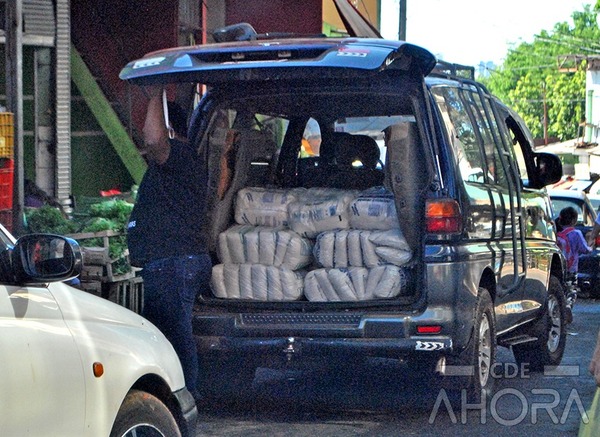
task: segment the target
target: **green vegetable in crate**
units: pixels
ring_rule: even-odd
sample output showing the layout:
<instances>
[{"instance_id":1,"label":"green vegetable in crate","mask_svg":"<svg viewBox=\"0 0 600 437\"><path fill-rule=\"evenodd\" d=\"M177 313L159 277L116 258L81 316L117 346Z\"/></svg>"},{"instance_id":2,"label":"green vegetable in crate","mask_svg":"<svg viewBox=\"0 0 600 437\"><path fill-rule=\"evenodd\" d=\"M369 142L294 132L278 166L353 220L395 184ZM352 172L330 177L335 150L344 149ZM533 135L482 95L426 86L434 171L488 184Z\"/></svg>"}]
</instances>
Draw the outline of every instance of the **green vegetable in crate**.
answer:
<instances>
[{"instance_id":1,"label":"green vegetable in crate","mask_svg":"<svg viewBox=\"0 0 600 437\"><path fill-rule=\"evenodd\" d=\"M133 204L120 199L115 199L91 205L90 208L90 215L93 217L102 217L110 219L121 224L123 228L127 222L133 208Z\"/></svg>"},{"instance_id":2,"label":"green vegetable in crate","mask_svg":"<svg viewBox=\"0 0 600 437\"><path fill-rule=\"evenodd\" d=\"M67 234L75 232L78 226L73 222L65 218L61 211L51 206L46 205L39 208L26 209L25 216L27 230L31 233L42 233Z\"/></svg>"},{"instance_id":3,"label":"green vegetable in crate","mask_svg":"<svg viewBox=\"0 0 600 437\"><path fill-rule=\"evenodd\" d=\"M121 224L111 219L103 217L95 217L92 221L87 223L83 230L85 232L99 232L109 230L114 230L118 231L121 230Z\"/></svg>"},{"instance_id":4,"label":"green vegetable in crate","mask_svg":"<svg viewBox=\"0 0 600 437\"><path fill-rule=\"evenodd\" d=\"M117 274L123 274L128 272L131 268L125 256L127 248L126 238L124 234L119 236L110 237L109 244L109 255L112 260L117 260L113 266L114 272ZM83 231L86 232L98 232L110 230L119 231L123 231L123 224L122 224L115 220L102 217L97 217L87 224ZM91 238L85 240L85 246L92 247L103 247L103 242L102 238Z\"/></svg>"}]
</instances>

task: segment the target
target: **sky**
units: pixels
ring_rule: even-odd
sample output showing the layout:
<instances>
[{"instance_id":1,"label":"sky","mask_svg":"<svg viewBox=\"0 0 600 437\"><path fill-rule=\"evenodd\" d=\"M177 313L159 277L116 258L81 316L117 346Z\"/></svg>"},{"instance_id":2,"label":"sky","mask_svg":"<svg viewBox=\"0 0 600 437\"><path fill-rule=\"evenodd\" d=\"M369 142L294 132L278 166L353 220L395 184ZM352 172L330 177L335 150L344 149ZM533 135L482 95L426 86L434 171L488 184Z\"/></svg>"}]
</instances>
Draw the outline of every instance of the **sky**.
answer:
<instances>
[{"instance_id":1,"label":"sky","mask_svg":"<svg viewBox=\"0 0 600 437\"><path fill-rule=\"evenodd\" d=\"M522 42L532 42L535 35L542 30L552 31L556 23L566 21L573 27L571 16L574 11L582 11L586 4L594 5L596 0L407 0L406 40L429 50L439 59L454 63L474 66L491 61L499 66L511 47L516 47ZM382 37L392 39L398 39L399 0L381 0L382 16L381 29Z\"/></svg>"}]
</instances>

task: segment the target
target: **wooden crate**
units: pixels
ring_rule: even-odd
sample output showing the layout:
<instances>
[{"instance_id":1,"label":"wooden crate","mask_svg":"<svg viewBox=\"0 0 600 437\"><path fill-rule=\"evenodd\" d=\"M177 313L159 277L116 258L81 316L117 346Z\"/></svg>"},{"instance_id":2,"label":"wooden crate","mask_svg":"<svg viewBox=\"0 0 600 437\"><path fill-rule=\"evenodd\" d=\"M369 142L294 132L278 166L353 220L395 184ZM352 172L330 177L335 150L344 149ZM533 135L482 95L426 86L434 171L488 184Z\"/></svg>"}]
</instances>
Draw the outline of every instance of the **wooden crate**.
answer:
<instances>
[{"instance_id":1,"label":"wooden crate","mask_svg":"<svg viewBox=\"0 0 600 437\"><path fill-rule=\"evenodd\" d=\"M143 281L141 277L138 276L108 284L108 299L137 313L141 314L143 307L143 300L144 296Z\"/></svg>"},{"instance_id":2,"label":"wooden crate","mask_svg":"<svg viewBox=\"0 0 600 437\"><path fill-rule=\"evenodd\" d=\"M102 284L104 284L100 281L97 281L81 280L79 285L77 286L82 290L100 297L104 297L103 295Z\"/></svg>"},{"instance_id":3,"label":"wooden crate","mask_svg":"<svg viewBox=\"0 0 600 437\"><path fill-rule=\"evenodd\" d=\"M83 267L81 277L81 281L89 281L100 280L104 282L116 282L132 278L135 274L131 268L128 272L121 274L116 274L115 269L115 263L125 261L128 265L129 259L129 255L127 249L120 258L111 259L109 249L110 239L116 237L120 237L124 235L117 231L107 231L70 234L67 236L78 241L82 247L83 259ZM98 238L101 239L103 244L102 247L98 247L86 246L85 241Z\"/></svg>"}]
</instances>

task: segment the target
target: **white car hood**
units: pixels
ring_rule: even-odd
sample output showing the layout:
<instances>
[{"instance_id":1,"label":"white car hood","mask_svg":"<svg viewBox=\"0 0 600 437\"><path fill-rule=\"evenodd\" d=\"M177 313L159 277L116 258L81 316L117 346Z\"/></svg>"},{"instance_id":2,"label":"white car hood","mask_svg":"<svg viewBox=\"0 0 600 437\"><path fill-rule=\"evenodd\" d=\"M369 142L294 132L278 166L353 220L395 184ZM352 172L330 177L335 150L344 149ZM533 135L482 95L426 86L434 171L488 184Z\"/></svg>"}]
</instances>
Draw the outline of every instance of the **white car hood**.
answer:
<instances>
[{"instance_id":1,"label":"white car hood","mask_svg":"<svg viewBox=\"0 0 600 437\"><path fill-rule=\"evenodd\" d=\"M49 284L48 288L59 304L65 321L79 349L86 380L93 382L87 384L87 400L98 409L106 399L123 399L128 391L139 379L148 375L155 375L163 379L174 392L185 386L184 377L179 360L171 344L155 326L139 315L123 307L104 299L71 287L61 282ZM92 375L92 365L97 362L102 363L104 370L104 375L98 379ZM116 413L121 403L104 405L109 414Z\"/></svg>"}]
</instances>

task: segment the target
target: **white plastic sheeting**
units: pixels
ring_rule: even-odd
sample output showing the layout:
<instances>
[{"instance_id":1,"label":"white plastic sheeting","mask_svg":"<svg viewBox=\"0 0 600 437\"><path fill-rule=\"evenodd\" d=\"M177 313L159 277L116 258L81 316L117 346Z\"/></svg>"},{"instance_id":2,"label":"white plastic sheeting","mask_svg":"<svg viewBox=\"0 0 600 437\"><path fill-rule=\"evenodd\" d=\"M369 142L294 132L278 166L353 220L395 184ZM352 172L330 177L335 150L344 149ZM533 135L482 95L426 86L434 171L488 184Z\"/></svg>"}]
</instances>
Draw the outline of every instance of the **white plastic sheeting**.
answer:
<instances>
[{"instance_id":1,"label":"white plastic sheeting","mask_svg":"<svg viewBox=\"0 0 600 437\"><path fill-rule=\"evenodd\" d=\"M304 294L309 301L322 302L357 301L390 298L400 295L405 288L406 282L405 273L402 268L390 265L383 265L369 269L362 267L351 267L343 269L334 268L328 269L316 269L307 273L304 283Z\"/></svg>"},{"instance_id":2,"label":"white plastic sheeting","mask_svg":"<svg viewBox=\"0 0 600 437\"><path fill-rule=\"evenodd\" d=\"M255 264L243 264L219 264L213 267L211 282L212 289L216 297L230 299L244 299L264 301L291 301L300 299L303 295L305 271L295 271L285 268Z\"/></svg>"},{"instance_id":3,"label":"white plastic sheeting","mask_svg":"<svg viewBox=\"0 0 600 437\"><path fill-rule=\"evenodd\" d=\"M288 206L288 213L289 227L300 235L310 238L315 238L319 233L330 230L349 228L349 204L357 197L358 193L353 191L317 188L310 189L297 200L292 202Z\"/></svg>"},{"instance_id":4,"label":"white plastic sheeting","mask_svg":"<svg viewBox=\"0 0 600 437\"><path fill-rule=\"evenodd\" d=\"M293 231L285 228L274 228L262 226L236 225L219 234L218 253L220 261L227 264L235 263L239 264L246 263L269 265L287 268L291 270L297 270L306 266L312 261L312 248L313 244L309 239L301 237Z\"/></svg>"},{"instance_id":5,"label":"white plastic sheeting","mask_svg":"<svg viewBox=\"0 0 600 437\"><path fill-rule=\"evenodd\" d=\"M350 205L350 227L354 229L377 230L386 230L399 228L399 224L394 199L391 193L380 187L381 188L368 190L352 201Z\"/></svg>"},{"instance_id":6,"label":"white plastic sheeting","mask_svg":"<svg viewBox=\"0 0 600 437\"><path fill-rule=\"evenodd\" d=\"M313 252L316 261L325 268L363 267L371 268L381 265L390 264L401 266L409 262L413 254L399 228L386 231L356 230L323 232L317 236L316 242Z\"/></svg>"},{"instance_id":7,"label":"white plastic sheeting","mask_svg":"<svg viewBox=\"0 0 600 437\"><path fill-rule=\"evenodd\" d=\"M272 227L287 226L288 222L288 206L290 202L294 201L306 190L302 189L291 190L279 189L269 189L258 187L249 187L239 190L236 197L235 210L235 219L237 224L245 224L257 226L268 226Z\"/></svg>"},{"instance_id":8,"label":"white plastic sheeting","mask_svg":"<svg viewBox=\"0 0 600 437\"><path fill-rule=\"evenodd\" d=\"M214 266L211 284L216 297L228 299L245 299L265 301L291 301L305 298L317 302L356 301L391 298L401 295L406 289L406 277L408 270L404 266L412 259L412 251L400 230L393 196L381 186L361 193L355 191L321 188L272 189L249 187L239 191L236 197L235 212L236 225L219 234L217 250L221 264Z\"/></svg>"}]
</instances>

